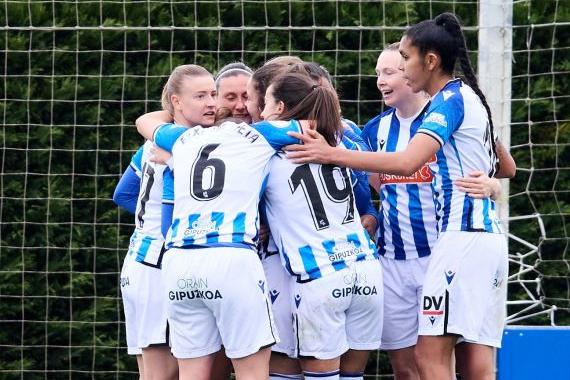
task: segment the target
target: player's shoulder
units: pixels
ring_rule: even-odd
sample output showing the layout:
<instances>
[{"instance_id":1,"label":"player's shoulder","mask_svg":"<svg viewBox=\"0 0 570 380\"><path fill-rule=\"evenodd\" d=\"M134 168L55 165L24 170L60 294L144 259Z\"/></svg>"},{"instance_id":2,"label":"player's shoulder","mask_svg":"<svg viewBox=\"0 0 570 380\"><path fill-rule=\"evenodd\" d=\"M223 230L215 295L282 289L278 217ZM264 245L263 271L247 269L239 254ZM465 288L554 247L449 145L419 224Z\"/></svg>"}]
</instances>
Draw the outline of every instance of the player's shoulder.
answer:
<instances>
[{"instance_id":1,"label":"player's shoulder","mask_svg":"<svg viewBox=\"0 0 570 380\"><path fill-rule=\"evenodd\" d=\"M365 125L364 124L363 130L374 128L378 128L381 120L387 117L391 117L394 113L395 109L390 107L385 110L369 120Z\"/></svg>"},{"instance_id":2,"label":"player's shoulder","mask_svg":"<svg viewBox=\"0 0 570 380\"><path fill-rule=\"evenodd\" d=\"M469 86L465 85L460 79L455 79L448 82L435 96L431 102L428 112L435 109L448 109L463 108L465 90L468 89L467 91L472 91Z\"/></svg>"}]
</instances>

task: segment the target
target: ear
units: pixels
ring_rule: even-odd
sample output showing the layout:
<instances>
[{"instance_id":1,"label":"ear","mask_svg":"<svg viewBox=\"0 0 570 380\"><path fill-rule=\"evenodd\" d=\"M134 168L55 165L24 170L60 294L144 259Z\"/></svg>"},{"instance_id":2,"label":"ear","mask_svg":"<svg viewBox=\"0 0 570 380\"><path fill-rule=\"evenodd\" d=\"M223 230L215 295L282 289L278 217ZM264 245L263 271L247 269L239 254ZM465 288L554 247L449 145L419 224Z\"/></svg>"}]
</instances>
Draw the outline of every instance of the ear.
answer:
<instances>
[{"instance_id":1,"label":"ear","mask_svg":"<svg viewBox=\"0 0 570 380\"><path fill-rule=\"evenodd\" d=\"M434 52L433 51L429 51L425 54L424 59L424 64L428 71L434 71L440 64L440 56Z\"/></svg>"},{"instance_id":2,"label":"ear","mask_svg":"<svg viewBox=\"0 0 570 380\"><path fill-rule=\"evenodd\" d=\"M277 111L276 113L280 115L281 114L285 111L285 105L283 101L279 101L277 105Z\"/></svg>"},{"instance_id":3,"label":"ear","mask_svg":"<svg viewBox=\"0 0 570 380\"><path fill-rule=\"evenodd\" d=\"M180 111L182 108L181 101L178 95L176 94L172 94L171 97L171 103L174 109Z\"/></svg>"}]
</instances>

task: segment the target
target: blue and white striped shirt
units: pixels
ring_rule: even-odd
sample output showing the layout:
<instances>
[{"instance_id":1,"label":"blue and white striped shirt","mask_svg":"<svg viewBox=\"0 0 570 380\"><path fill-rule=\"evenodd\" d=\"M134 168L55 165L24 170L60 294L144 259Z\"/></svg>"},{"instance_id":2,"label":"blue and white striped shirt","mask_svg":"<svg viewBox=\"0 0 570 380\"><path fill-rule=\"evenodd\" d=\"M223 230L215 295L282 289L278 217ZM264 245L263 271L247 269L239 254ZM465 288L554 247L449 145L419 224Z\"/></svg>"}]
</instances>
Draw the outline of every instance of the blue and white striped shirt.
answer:
<instances>
[{"instance_id":1,"label":"blue and white striped shirt","mask_svg":"<svg viewBox=\"0 0 570 380\"><path fill-rule=\"evenodd\" d=\"M381 214L377 240L379 254L389 258L400 260L413 259L430 255L432 247L437 238L437 225L435 208L431 184L433 176L427 164L411 176L380 174L381 189L380 187ZM396 110L391 108L369 121L363 129L362 136L369 144L373 151L395 152L404 150L422 122L423 115L426 110L427 106L415 115L407 119L399 118L396 114Z\"/></svg>"},{"instance_id":2,"label":"blue and white striped shirt","mask_svg":"<svg viewBox=\"0 0 570 380\"><path fill-rule=\"evenodd\" d=\"M439 230L443 232L448 230L463 231L480 231L494 233L502 233L499 221L495 213L495 202L489 198L475 199L458 190L453 183L457 179L477 170L493 175L496 162L496 158L492 148L492 139L487 113L479 98L471 88L458 78L447 83L445 87L434 96L418 132L427 134L437 140L441 147L436 156L436 162L430 164L434 176L433 187L439 221Z\"/></svg>"}]
</instances>

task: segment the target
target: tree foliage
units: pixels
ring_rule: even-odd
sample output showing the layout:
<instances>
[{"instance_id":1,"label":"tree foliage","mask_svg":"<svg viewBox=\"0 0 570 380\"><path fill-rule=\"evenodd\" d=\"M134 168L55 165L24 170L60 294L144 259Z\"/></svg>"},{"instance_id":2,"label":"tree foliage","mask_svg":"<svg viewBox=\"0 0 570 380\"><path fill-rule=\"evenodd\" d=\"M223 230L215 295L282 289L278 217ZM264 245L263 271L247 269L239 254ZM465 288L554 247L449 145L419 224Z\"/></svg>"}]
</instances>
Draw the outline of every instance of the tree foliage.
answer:
<instances>
[{"instance_id":1,"label":"tree foliage","mask_svg":"<svg viewBox=\"0 0 570 380\"><path fill-rule=\"evenodd\" d=\"M292 54L324 64L334 77L345 116L362 124L382 110L373 70L380 48L399 39L405 26L447 11L455 11L463 21L473 58L477 51L477 2L405 1L202 1L2 1L0 5L0 39L3 81L0 104L2 144L0 190L0 379L72 378L83 379L132 378L137 365L126 353L118 277L132 228L132 217L112 204L111 195L134 150L143 142L132 125L137 115L159 108L160 91L170 71L178 64L197 63L214 72L225 64L240 59L254 68L275 55ZM511 184L510 215L529 215L529 202L543 217L549 239L540 236L535 223L513 223L510 231L540 245L543 256L537 267L544 277L546 304L562 304L561 323L569 324L568 229L570 175L568 169L570 131L568 110L569 72L568 26L557 26L550 23L570 20L570 9L562 2L529 1L515 3L512 121L513 154L521 169ZM367 373L391 373L384 353L371 359Z\"/></svg>"}]
</instances>

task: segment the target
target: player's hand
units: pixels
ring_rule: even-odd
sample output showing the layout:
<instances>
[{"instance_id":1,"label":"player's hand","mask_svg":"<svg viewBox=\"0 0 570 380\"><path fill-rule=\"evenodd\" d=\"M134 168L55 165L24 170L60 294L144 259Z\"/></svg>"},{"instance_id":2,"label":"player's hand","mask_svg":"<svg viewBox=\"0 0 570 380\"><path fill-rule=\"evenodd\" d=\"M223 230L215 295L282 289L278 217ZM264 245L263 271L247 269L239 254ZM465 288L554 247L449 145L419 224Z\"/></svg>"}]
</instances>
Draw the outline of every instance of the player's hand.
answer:
<instances>
[{"instance_id":1,"label":"player's hand","mask_svg":"<svg viewBox=\"0 0 570 380\"><path fill-rule=\"evenodd\" d=\"M484 173L480 171L475 171L470 173L468 177L463 177L454 181L454 183L460 191L467 193L470 197L479 199L488 198L497 195L497 186L499 186L499 191L501 190L497 180L489 177Z\"/></svg>"},{"instance_id":2,"label":"player's hand","mask_svg":"<svg viewBox=\"0 0 570 380\"><path fill-rule=\"evenodd\" d=\"M328 144L321 134L314 130L306 129L303 134L295 132L287 132L290 136L301 140L302 144L296 144L285 147L285 150L287 157L297 164L310 163L316 163L325 164L332 163L332 159L334 156L335 149Z\"/></svg>"},{"instance_id":3,"label":"player's hand","mask_svg":"<svg viewBox=\"0 0 570 380\"><path fill-rule=\"evenodd\" d=\"M168 162L172 157L171 153L167 152L169 151L164 150L156 145L154 145L151 149L151 154L150 161L153 162L160 164L167 164Z\"/></svg>"},{"instance_id":4,"label":"player's hand","mask_svg":"<svg viewBox=\"0 0 570 380\"><path fill-rule=\"evenodd\" d=\"M375 217L371 215L367 214L361 216L361 223L363 227L364 228L365 228L369 235L372 239L375 239L377 227L377 221Z\"/></svg>"}]
</instances>

